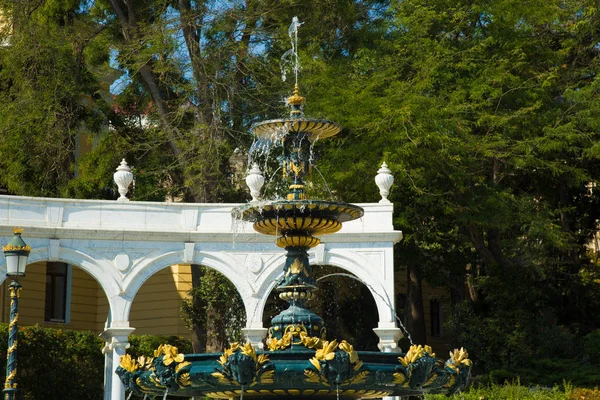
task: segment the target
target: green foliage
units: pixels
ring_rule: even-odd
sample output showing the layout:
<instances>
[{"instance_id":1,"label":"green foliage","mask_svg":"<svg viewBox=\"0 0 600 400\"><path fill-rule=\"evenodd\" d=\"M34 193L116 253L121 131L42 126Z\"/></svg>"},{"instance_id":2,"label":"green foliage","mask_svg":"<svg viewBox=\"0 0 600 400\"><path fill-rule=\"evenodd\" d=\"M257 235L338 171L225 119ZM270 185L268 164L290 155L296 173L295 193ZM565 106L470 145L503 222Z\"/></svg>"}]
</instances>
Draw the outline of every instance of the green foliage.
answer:
<instances>
[{"instance_id":1,"label":"green foliage","mask_svg":"<svg viewBox=\"0 0 600 400\"><path fill-rule=\"evenodd\" d=\"M89 23L89 17L77 12L78 2L47 1L36 5L31 1L16 2L8 0L0 2L4 17L10 21L13 31L3 30L1 39L10 44L0 47L0 129L2 133L0 141L0 166L4 172L0 178L0 184L13 194L47 196L59 196L75 172L75 157L79 133L91 130L97 131L103 119L98 103L103 103L95 94L99 84L90 70L93 66L85 61L89 52L86 46L104 35L99 26ZM95 51L108 51L108 47L97 45Z\"/></svg>"},{"instance_id":2,"label":"green foliage","mask_svg":"<svg viewBox=\"0 0 600 400\"><path fill-rule=\"evenodd\" d=\"M320 153L319 170L335 191L316 185L310 189L317 195L361 202L378 200L376 185L367 186L363 177L385 159L397 180L390 198L395 204L394 224L405 236L396 249L398 267L414 265L428 282L449 288L453 295L453 312L447 329L457 346L467 346L480 371L516 371L543 367L530 360L578 359L595 362L584 353L597 354L596 334L589 334L581 348L580 339L600 326L597 257L585 247L595 236L600 215L600 193L595 186L600 177L600 144L599 9L584 0L529 2L502 0L325 1L308 3L295 0L238 3L233 1L216 8L211 2L133 2L122 21L117 14L119 2L3 1L0 5L15 21L10 45L0 48L0 184L15 194L115 198L111 175L123 155L135 167L136 185L131 197L137 200L238 201L247 198L238 184L245 168L244 153L249 146L248 127L262 117L281 117L285 111L279 98L292 87L280 82L278 58L289 46L286 30L293 14L305 22L301 32L302 90L308 99L306 116L335 119L346 129L338 136L314 145ZM231 337L243 319L243 311L225 300L236 297L226 283L209 274L185 307L191 322L219 331L217 316L226 315ZM75 159L77 141L89 132L97 146L85 156ZM115 66L130 79L114 97L107 88L115 80ZM213 337L216 350L225 339Z\"/></svg>"},{"instance_id":3,"label":"green foliage","mask_svg":"<svg viewBox=\"0 0 600 400\"><path fill-rule=\"evenodd\" d=\"M195 352L214 351L221 351L232 342L239 342L243 341L242 329L246 322L246 316L243 301L233 284L222 274L210 268L202 266L191 266L198 270L191 273L199 278L194 284L187 297L182 303L181 307L182 315L189 329L198 336ZM199 328L202 332L195 332Z\"/></svg>"},{"instance_id":4,"label":"green foliage","mask_svg":"<svg viewBox=\"0 0 600 400\"><path fill-rule=\"evenodd\" d=\"M509 383L502 385L492 385L488 387L483 387L471 388L464 392L453 396L452 398L468 400L563 400L570 399L573 391L571 385L549 387L531 386L522 385L518 380L514 383ZM438 400L447 399L446 395L428 395L427 399Z\"/></svg>"},{"instance_id":5,"label":"green foliage","mask_svg":"<svg viewBox=\"0 0 600 400\"><path fill-rule=\"evenodd\" d=\"M104 356L101 351L103 343L97 335L91 332L44 328L37 325L19 328L18 365L18 387L23 399L31 400L38 399L58 400L67 398L72 399L103 399L103 376ZM0 324L0 368L4 371L6 367L6 350L8 335L8 324Z\"/></svg>"},{"instance_id":6,"label":"green foliage","mask_svg":"<svg viewBox=\"0 0 600 400\"><path fill-rule=\"evenodd\" d=\"M586 360L591 363L596 365L600 365L600 329L591 332L585 336L583 343L583 354Z\"/></svg>"},{"instance_id":7,"label":"green foliage","mask_svg":"<svg viewBox=\"0 0 600 400\"><path fill-rule=\"evenodd\" d=\"M597 387L594 389L585 389L577 388L572 391L570 399L575 400L596 400L600 399L600 392Z\"/></svg>"},{"instance_id":8,"label":"green foliage","mask_svg":"<svg viewBox=\"0 0 600 400\"><path fill-rule=\"evenodd\" d=\"M598 317L598 287L593 278L596 267L586 250L597 229L599 192L588 188L600 178L597 153L600 94L598 89L599 33L594 27L600 18L597 8L583 1L553 1L538 3L503 1L434 1L407 0L391 3L384 13L380 40L365 44L347 57L332 60L314 59L307 68L314 74L308 80L310 109L317 109L346 128L340 137L322 143L321 168L346 201L376 200L376 188L369 193L362 177L384 159L392 169L396 181L390 198L395 204L395 227L404 231L404 240L396 247L398 263L416 266L428 282L448 287L453 296L453 314L447 331L456 345L467 347L480 370L527 368L531 358L581 357L580 337L600 325Z\"/></svg>"},{"instance_id":9,"label":"green foliage","mask_svg":"<svg viewBox=\"0 0 600 400\"><path fill-rule=\"evenodd\" d=\"M597 366L584 362L579 358L568 359L534 358L524 363L513 369L508 370L504 369L492 369L487 376L480 377L482 381L489 379L492 383L501 384L519 379L523 384L530 385L536 385L547 386L559 385L563 382L566 381L577 387L592 387L596 386L600 375L597 370Z\"/></svg>"},{"instance_id":10,"label":"green foliage","mask_svg":"<svg viewBox=\"0 0 600 400\"><path fill-rule=\"evenodd\" d=\"M104 356L101 351L104 343L95 333L87 331L76 331L41 327L37 325L19 328L18 365L18 387L21 398L25 400L47 399L52 400L64 399L81 400L99 400L103 398ZM184 354L192 353L191 341L183 338L174 336L168 337L145 335L131 335L129 339L130 347L127 352L136 358L142 355L154 358L154 350L161 344L167 343L175 346ZM0 369L5 372L6 364L6 351L8 339L8 324L2 323L0 327Z\"/></svg>"}]
</instances>

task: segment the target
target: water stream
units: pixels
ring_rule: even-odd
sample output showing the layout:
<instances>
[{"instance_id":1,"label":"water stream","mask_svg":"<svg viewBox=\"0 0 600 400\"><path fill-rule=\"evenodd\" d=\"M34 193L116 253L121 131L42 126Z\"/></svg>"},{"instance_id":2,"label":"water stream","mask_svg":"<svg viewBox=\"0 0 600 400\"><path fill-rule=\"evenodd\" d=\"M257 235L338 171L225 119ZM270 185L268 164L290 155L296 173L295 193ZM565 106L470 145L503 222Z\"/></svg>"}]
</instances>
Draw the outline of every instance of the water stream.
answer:
<instances>
[{"instance_id":1,"label":"water stream","mask_svg":"<svg viewBox=\"0 0 600 400\"><path fill-rule=\"evenodd\" d=\"M341 276L350 278L355 280L363 284L369 288L372 294L376 295L383 300L385 304L389 307L391 311L394 311L395 309L388 300L374 290L372 286L353 275L348 273L332 273L323 276L317 279L317 281L330 277L335 276ZM405 333L410 343L410 346L414 344L411 336L409 332L399 317L394 312L394 316L401 328Z\"/></svg>"},{"instance_id":2,"label":"water stream","mask_svg":"<svg viewBox=\"0 0 600 400\"><path fill-rule=\"evenodd\" d=\"M313 165L313 169L317 171L321 178L329 195L330 202L331 201L335 201L335 198L332 191L327 183L325 178L321 172L316 166L317 165Z\"/></svg>"},{"instance_id":3,"label":"water stream","mask_svg":"<svg viewBox=\"0 0 600 400\"><path fill-rule=\"evenodd\" d=\"M294 16L292 22L288 29L288 35L289 35L292 48L287 51L282 55L280 60L282 79L285 82L287 78L287 69L290 68L294 74L295 78L296 85L298 81L298 74L300 67L297 48L298 40L298 29L303 23L299 21L298 17Z\"/></svg>"}]
</instances>

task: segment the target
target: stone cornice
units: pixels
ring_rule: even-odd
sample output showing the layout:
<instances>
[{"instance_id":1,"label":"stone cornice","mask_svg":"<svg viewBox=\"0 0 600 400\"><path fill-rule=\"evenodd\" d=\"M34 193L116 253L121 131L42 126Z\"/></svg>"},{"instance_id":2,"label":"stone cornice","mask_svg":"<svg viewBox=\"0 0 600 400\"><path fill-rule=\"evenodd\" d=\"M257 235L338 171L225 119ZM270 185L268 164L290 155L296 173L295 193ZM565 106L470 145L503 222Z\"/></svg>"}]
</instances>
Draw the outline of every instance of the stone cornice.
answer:
<instances>
[{"instance_id":1,"label":"stone cornice","mask_svg":"<svg viewBox=\"0 0 600 400\"><path fill-rule=\"evenodd\" d=\"M0 196L0 235L8 236L13 226L25 227L27 235L43 238L159 241L264 243L275 242L273 237L256 234L249 223L233 221L231 217L231 209L240 204L205 204L183 203L133 202L121 202L101 200L84 200L7 196ZM393 229L392 221L393 205L376 203L358 204L365 209L365 214L363 218L345 224L340 232L326 237L327 243L356 242L399 242L402 238L402 233Z\"/></svg>"}]
</instances>

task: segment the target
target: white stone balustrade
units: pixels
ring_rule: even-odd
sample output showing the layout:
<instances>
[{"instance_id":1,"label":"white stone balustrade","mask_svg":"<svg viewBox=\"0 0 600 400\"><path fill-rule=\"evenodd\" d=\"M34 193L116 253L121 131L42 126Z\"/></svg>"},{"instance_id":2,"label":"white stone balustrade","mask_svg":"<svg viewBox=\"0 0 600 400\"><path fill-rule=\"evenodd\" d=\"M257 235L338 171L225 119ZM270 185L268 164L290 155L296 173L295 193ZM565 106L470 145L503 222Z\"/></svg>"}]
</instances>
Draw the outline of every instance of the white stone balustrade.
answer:
<instances>
[{"instance_id":1,"label":"white stone balustrade","mask_svg":"<svg viewBox=\"0 0 600 400\"><path fill-rule=\"evenodd\" d=\"M231 219L231 210L240 204L200 204L58 199L11 196L0 196L0 244L6 244L12 236L11 228L17 226L25 229L24 239L32 248L28 262L61 261L77 266L91 275L103 289L109 304L109 319L107 323L106 374L112 373L127 342L126 337L135 327L128 324L131 305L139 289L148 278L162 269L178 263L200 264L215 269L227 277L237 289L244 302L247 319L244 333L259 348L261 338L266 332L262 324L262 315L268 296L282 274L286 253L275 245L275 237L257 234L251 224ZM360 204L366 212L362 218L346 223L338 233L322 237L323 243L309 251L310 263L342 267L365 283L373 295L379 313L379 323L375 331L381 339L380 349L393 352L400 331L396 325L394 305L394 267L393 245L402 238L402 232L394 230L392 223L393 204L389 203ZM113 373L105 378L106 399L122 400L123 388ZM0 282L6 277L6 269L4 255L0 253Z\"/></svg>"}]
</instances>

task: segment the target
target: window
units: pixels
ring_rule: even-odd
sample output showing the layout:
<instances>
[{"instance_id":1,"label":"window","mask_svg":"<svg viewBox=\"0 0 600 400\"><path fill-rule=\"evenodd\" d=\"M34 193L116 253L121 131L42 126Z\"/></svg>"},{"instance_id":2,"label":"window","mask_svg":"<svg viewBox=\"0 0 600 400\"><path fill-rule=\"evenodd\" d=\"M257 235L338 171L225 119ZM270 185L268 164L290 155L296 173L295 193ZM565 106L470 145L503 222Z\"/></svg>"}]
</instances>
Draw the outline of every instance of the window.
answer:
<instances>
[{"instance_id":1,"label":"window","mask_svg":"<svg viewBox=\"0 0 600 400\"><path fill-rule=\"evenodd\" d=\"M45 321L65 323L69 322L71 274L71 266L65 263L55 262L48 262L46 267L46 286L45 309Z\"/></svg>"},{"instance_id":2,"label":"window","mask_svg":"<svg viewBox=\"0 0 600 400\"><path fill-rule=\"evenodd\" d=\"M430 302L430 311L431 333L432 336L441 336L441 309L439 300L433 298Z\"/></svg>"}]
</instances>

